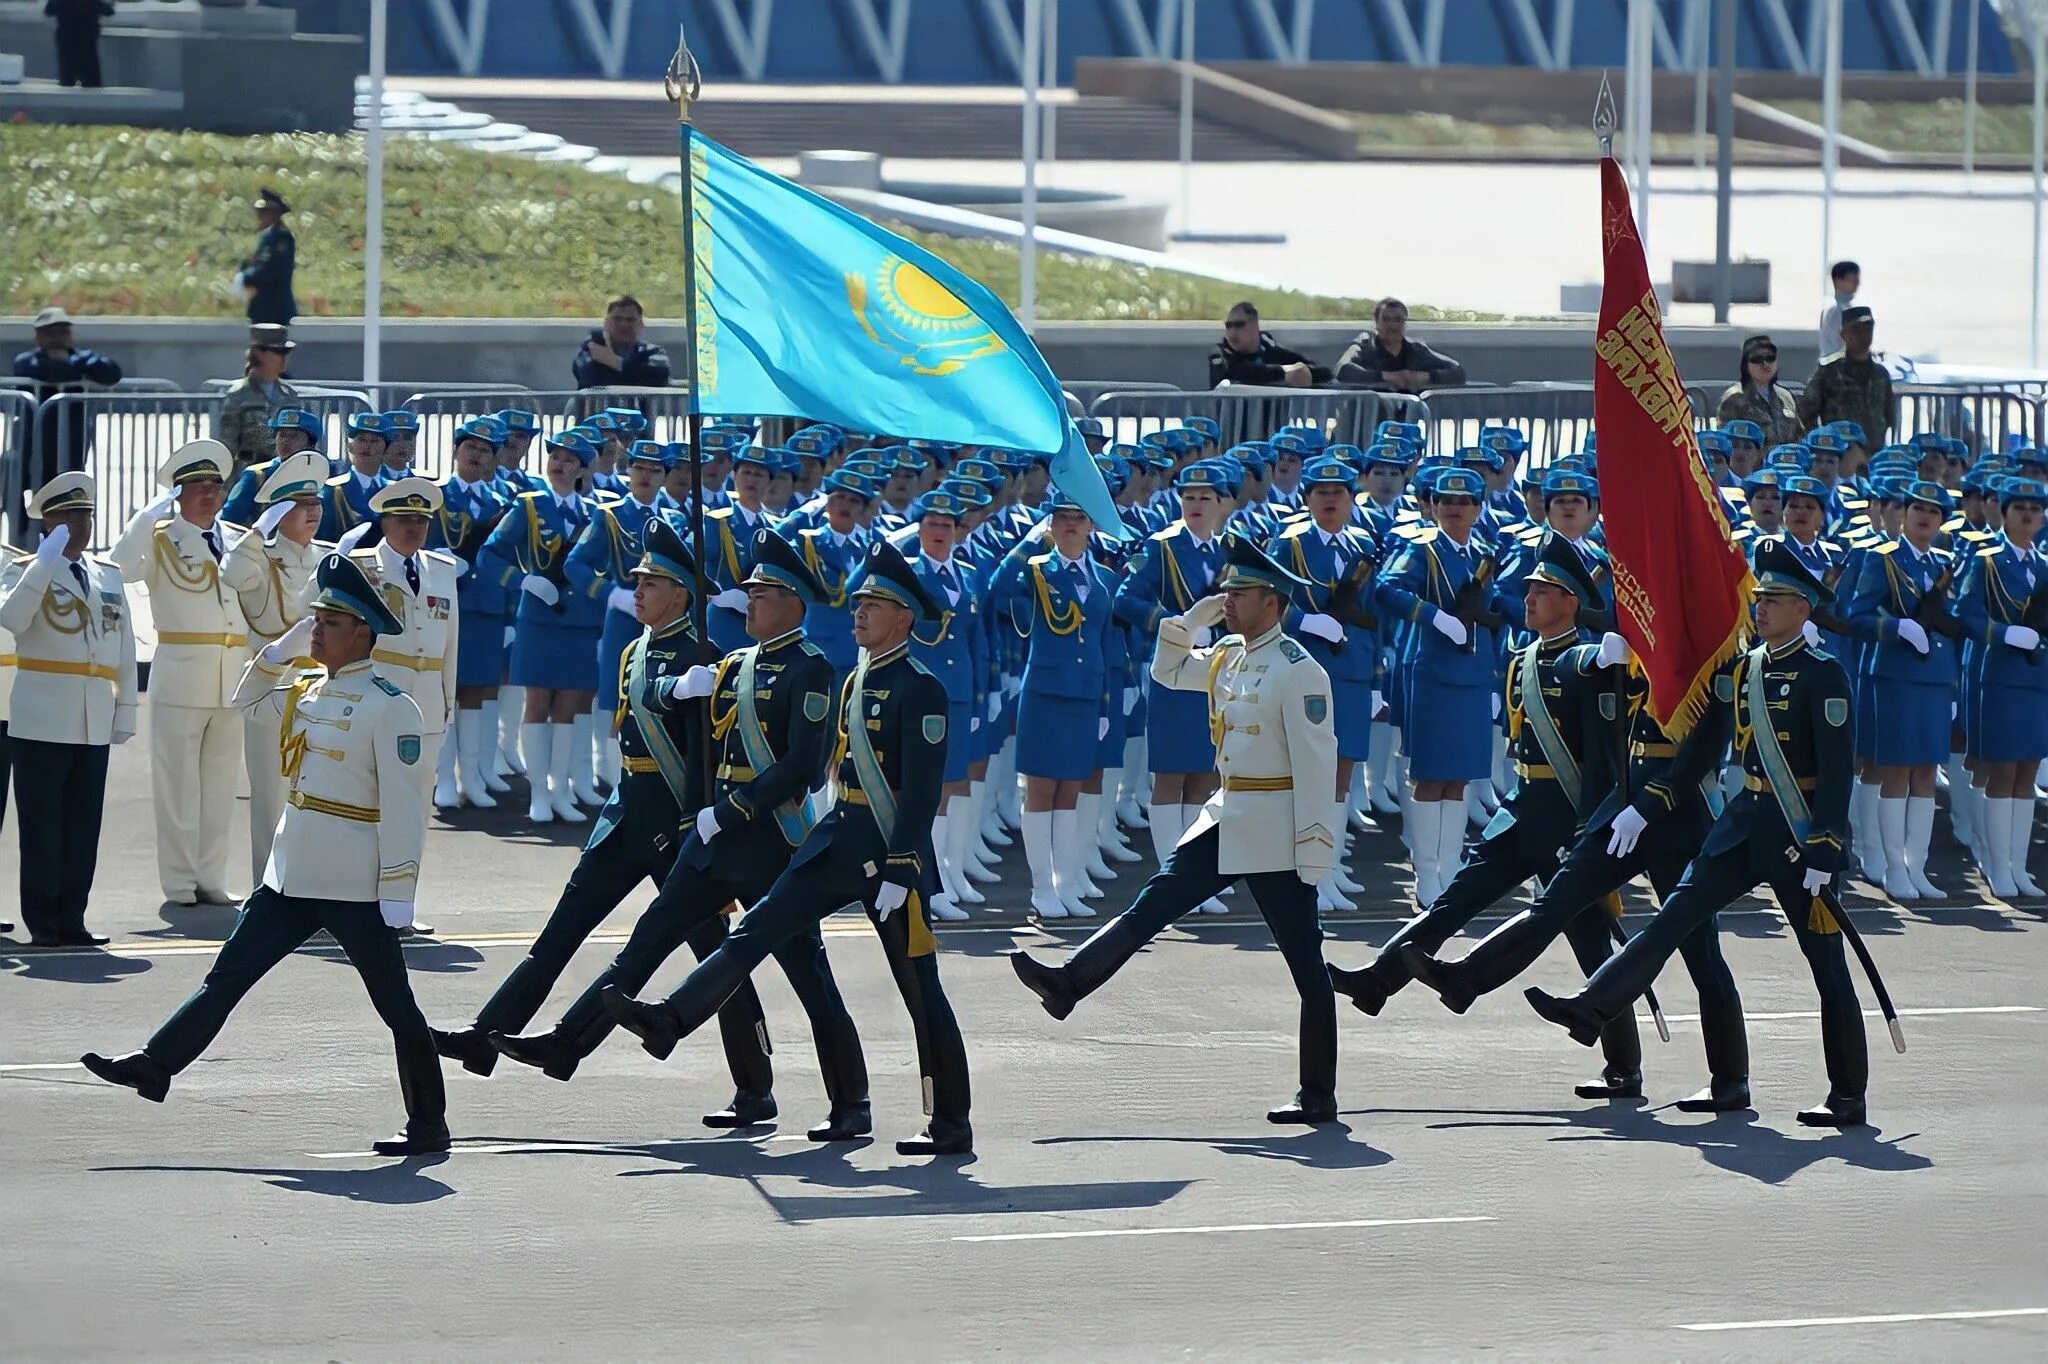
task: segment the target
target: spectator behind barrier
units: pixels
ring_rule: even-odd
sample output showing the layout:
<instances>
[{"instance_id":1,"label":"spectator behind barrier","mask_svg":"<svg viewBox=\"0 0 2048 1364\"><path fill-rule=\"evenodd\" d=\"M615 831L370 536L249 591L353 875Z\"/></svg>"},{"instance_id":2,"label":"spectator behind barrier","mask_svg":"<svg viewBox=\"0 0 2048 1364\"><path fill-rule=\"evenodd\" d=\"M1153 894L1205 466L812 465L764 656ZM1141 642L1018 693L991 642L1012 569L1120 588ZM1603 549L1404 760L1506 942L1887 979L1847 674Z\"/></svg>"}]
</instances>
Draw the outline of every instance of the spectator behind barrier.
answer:
<instances>
[{"instance_id":1,"label":"spectator behind barrier","mask_svg":"<svg viewBox=\"0 0 2048 1364\"><path fill-rule=\"evenodd\" d=\"M1821 359L1826 360L1840 348L1844 309L1852 305L1860 288L1860 266L1856 261L1844 260L1834 263L1830 271L1832 298L1820 316L1818 351Z\"/></svg>"},{"instance_id":2,"label":"spectator behind barrier","mask_svg":"<svg viewBox=\"0 0 2048 1364\"><path fill-rule=\"evenodd\" d=\"M1717 411L1718 419L1724 424L1740 420L1752 421L1763 427L1766 447L1798 441L1802 433L1795 395L1779 384L1778 351L1769 334L1756 334L1742 341L1739 381L1722 392Z\"/></svg>"},{"instance_id":3,"label":"spectator behind barrier","mask_svg":"<svg viewBox=\"0 0 2048 1364\"><path fill-rule=\"evenodd\" d=\"M85 392L87 385L110 387L123 378L119 364L109 357L75 346L73 320L62 308L52 306L39 312L33 323L34 347L14 357L12 376L34 382L34 399L41 404L56 394ZM59 473L84 467L89 441L88 422L71 420L60 434L57 425L57 412L53 407L42 414L39 466L26 472L22 485L30 490L42 487Z\"/></svg>"},{"instance_id":4,"label":"spectator behind barrier","mask_svg":"<svg viewBox=\"0 0 2048 1364\"><path fill-rule=\"evenodd\" d=\"M667 388L670 383L670 363L664 349L642 338L645 322L641 303L632 295L621 295L608 302L601 329L595 329L579 349L572 366L578 389L612 386Z\"/></svg>"},{"instance_id":5,"label":"spectator behind barrier","mask_svg":"<svg viewBox=\"0 0 2048 1364\"><path fill-rule=\"evenodd\" d=\"M1248 301L1235 304L1225 316L1223 337L1209 358L1209 380L1212 388L1228 383L1270 386L1305 387L1330 382L1330 371L1311 363L1302 354L1281 346L1259 327L1259 316L1256 306Z\"/></svg>"},{"instance_id":6,"label":"spectator behind barrier","mask_svg":"<svg viewBox=\"0 0 2048 1364\"><path fill-rule=\"evenodd\" d=\"M270 459L275 452L275 437L268 423L279 410L299 404L295 388L283 378L295 343L288 338L286 328L275 324L257 324L250 326L251 339L245 360L245 375L225 391L213 435L230 449L237 474L249 465Z\"/></svg>"},{"instance_id":7,"label":"spectator behind barrier","mask_svg":"<svg viewBox=\"0 0 2048 1364\"><path fill-rule=\"evenodd\" d=\"M1374 330L1358 335L1339 358L1335 376L1340 383L1372 385L1406 393L1420 393L1426 389L1462 385L1467 379L1460 363L1407 336L1408 309L1402 301L1392 297L1379 300L1374 309Z\"/></svg>"}]
</instances>

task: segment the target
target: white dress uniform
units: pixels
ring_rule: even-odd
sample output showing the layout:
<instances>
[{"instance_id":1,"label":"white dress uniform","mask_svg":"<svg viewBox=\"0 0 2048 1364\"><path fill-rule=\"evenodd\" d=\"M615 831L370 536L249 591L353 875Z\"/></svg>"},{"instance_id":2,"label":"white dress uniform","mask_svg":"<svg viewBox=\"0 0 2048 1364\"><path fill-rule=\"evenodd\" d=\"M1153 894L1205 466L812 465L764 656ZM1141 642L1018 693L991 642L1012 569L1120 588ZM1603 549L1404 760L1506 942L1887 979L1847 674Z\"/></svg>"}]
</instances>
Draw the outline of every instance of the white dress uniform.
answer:
<instances>
[{"instance_id":1,"label":"white dress uniform","mask_svg":"<svg viewBox=\"0 0 2048 1364\"><path fill-rule=\"evenodd\" d=\"M221 580L237 594L250 631L252 647L259 648L277 638L307 613L319 564L333 546L316 539L303 546L275 532L268 539L258 530L239 537L220 563ZM252 884L259 883L268 861L272 838L284 808L284 786L277 759L279 737L274 724L254 710L243 712L243 760L248 783ZM316 499L327 476L328 460L316 451L305 451L284 460L263 482L256 500L266 511L281 502L306 497Z\"/></svg>"},{"instance_id":2,"label":"white dress uniform","mask_svg":"<svg viewBox=\"0 0 2048 1364\"><path fill-rule=\"evenodd\" d=\"M430 797L446 727L455 707L458 631L457 583L462 570L449 554L425 549L413 557L412 568L420 587L414 592L405 559L381 542L374 547L352 551L350 556L378 589L385 604L403 624L402 634L380 637L373 658L379 673L409 693L421 713L426 759L418 773L423 798Z\"/></svg>"},{"instance_id":3,"label":"white dress uniform","mask_svg":"<svg viewBox=\"0 0 2048 1364\"><path fill-rule=\"evenodd\" d=\"M110 556L129 585L143 588L149 595L158 643L148 686L158 867L163 892L170 901L190 904L200 897L226 904L229 821L237 789L242 724L230 701L248 655L248 629L238 595L220 579L219 561L241 528L219 521L206 532L159 504L136 514ZM220 443L204 439L180 448L159 472L167 485L228 472L232 461Z\"/></svg>"}]
</instances>

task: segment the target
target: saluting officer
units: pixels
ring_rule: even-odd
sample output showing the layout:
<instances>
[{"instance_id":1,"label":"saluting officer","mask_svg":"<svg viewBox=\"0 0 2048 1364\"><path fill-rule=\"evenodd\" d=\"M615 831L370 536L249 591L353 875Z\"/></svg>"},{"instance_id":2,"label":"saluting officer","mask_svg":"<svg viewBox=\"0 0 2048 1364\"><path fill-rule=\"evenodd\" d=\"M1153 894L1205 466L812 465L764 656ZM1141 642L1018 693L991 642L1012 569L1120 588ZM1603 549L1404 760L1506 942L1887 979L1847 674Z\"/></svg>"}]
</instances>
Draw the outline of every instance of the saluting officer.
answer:
<instances>
[{"instance_id":1,"label":"saluting officer","mask_svg":"<svg viewBox=\"0 0 2048 1364\"><path fill-rule=\"evenodd\" d=\"M381 1018L393 1033L407 1123L399 1135L372 1143L377 1155L414 1155L448 1150L442 1071L430 1031L411 993L396 928L411 922L425 821L417 770L423 762L420 716L404 690L376 673L371 656L377 636L397 634L402 626L357 565L338 552L322 560L311 614L251 659L234 693L235 705L269 707L280 716L280 763L290 791L262 885L255 890L201 986L138 1051L114 1058L88 1052L81 1061L93 1074L161 1103L172 1078L198 1058L254 983L324 927L357 969ZM320 669L303 671L292 664L300 655L313 657Z\"/></svg>"},{"instance_id":2,"label":"saluting officer","mask_svg":"<svg viewBox=\"0 0 2048 1364\"><path fill-rule=\"evenodd\" d=\"M830 663L803 637L804 614L824 590L786 541L763 528L748 551L754 565L746 582L748 629L759 642L724 658L715 669L660 656L658 632L650 636L639 666L641 689L628 693L625 734L636 740L646 723L679 732L686 750L702 722L691 701L703 692L711 698L713 746L711 800L686 822L681 846L655 900L641 916L626 946L548 1032L521 1037L493 1031L488 1040L504 1055L566 1081L615 1027L601 1000L606 987L636 993L685 940L701 956L725 939L722 910L758 901L774 883L817 820L811 793L822 780L833 737L830 716L835 678ZM808 1130L813 1141L849 1141L871 1131L867 1073L858 1035L833 978L817 924L775 945L773 952L811 1021L830 1109L826 1122ZM727 1112L706 1120L717 1126L775 1116L772 1095L742 1091ZM643 568L641 596L669 594L686 603L683 579L670 586L657 552ZM721 1010L721 1029L747 992L744 987ZM628 766L645 762L629 738Z\"/></svg>"},{"instance_id":3,"label":"saluting officer","mask_svg":"<svg viewBox=\"0 0 2048 1364\"><path fill-rule=\"evenodd\" d=\"M434 807L451 808L459 804L452 762L439 762L447 724L454 710L459 629L457 586L460 569L449 553L425 550L429 530L444 504L441 489L429 479L415 476L401 479L380 488L369 505L381 531L379 544L349 551L351 557L379 589L385 604L402 626L382 642L374 655L380 674L404 688L421 711L427 760L419 770L423 796L431 792Z\"/></svg>"},{"instance_id":4,"label":"saluting officer","mask_svg":"<svg viewBox=\"0 0 2048 1364\"><path fill-rule=\"evenodd\" d=\"M1063 1019L1166 926L1242 878L1249 884L1301 997L1300 1086L1294 1101L1267 1113L1273 1123L1335 1122L1337 1042L1334 997L1322 955L1315 889L1334 864L1340 812L1334 793L1337 744L1331 716L1329 675L1281 628L1289 599L1307 585L1241 538L1230 542L1220 600L1205 597L1191 612L1161 620L1151 676L1162 686L1208 696L1222 783L1128 910L1097 932L1060 968L1047 967L1020 951L1010 954L1016 973L1054 1018ZM1195 645L1198 633L1220 622L1231 630L1212 648Z\"/></svg>"},{"instance_id":5,"label":"saluting officer","mask_svg":"<svg viewBox=\"0 0 2048 1364\"><path fill-rule=\"evenodd\" d=\"M730 936L667 999L643 1004L617 985L601 991L604 1008L657 1058L667 1057L681 1038L696 1030L776 947L807 932L836 910L854 904L867 905L914 1027L929 1124L923 1135L896 1143L899 1155L946 1155L971 1153L970 1087L964 1042L939 977L936 944L925 909L938 884L930 833L942 793L949 706L943 686L907 653L913 625L937 620L939 611L898 549L878 539L869 551L854 620L860 660L842 691L835 758L839 800L811 829L772 888L734 923Z\"/></svg>"},{"instance_id":6,"label":"saluting officer","mask_svg":"<svg viewBox=\"0 0 2048 1364\"><path fill-rule=\"evenodd\" d=\"M1760 881L1770 885L1795 933L1820 993L1822 1040L1831 1092L1821 1105L1798 1113L1800 1123L1825 1128L1864 1124L1867 1055L1863 1021L1833 911L1821 898L1842 861L1854 764L1849 679L1836 659L1807 645L1802 628L1830 593L1801 557L1781 540L1766 540L1756 553L1756 627L1760 644L1734 663L1732 694L1736 756L1746 783L1720 815L1681 882L1656 916L1575 995L1558 999L1533 986L1525 994L1541 1016L1570 1030L1573 1039L1589 1046L1601 1027L1631 1007L1672 951Z\"/></svg>"},{"instance_id":7,"label":"saluting officer","mask_svg":"<svg viewBox=\"0 0 2048 1364\"><path fill-rule=\"evenodd\" d=\"M67 472L52 480L33 497L28 512L45 527L36 553L0 601L0 627L13 634L16 669L8 728L15 782L20 852L20 906L32 942L48 946L91 946L107 941L86 928L84 918L97 864L109 748L135 734L138 690L134 635L118 567L84 551L92 539L97 487L83 472Z\"/></svg>"},{"instance_id":8,"label":"saluting officer","mask_svg":"<svg viewBox=\"0 0 2048 1364\"><path fill-rule=\"evenodd\" d=\"M303 618L314 590L318 564L334 547L314 538L321 518L320 492L327 475L326 458L310 450L283 458L262 483L252 504L263 509L253 531L239 536L220 564L221 581L235 591L252 636L261 645L275 640ZM257 710L243 711L243 757L250 790L249 817L253 884L260 883L270 852L271 840L283 810L284 785L276 757L278 733L274 717Z\"/></svg>"},{"instance_id":9,"label":"saluting officer","mask_svg":"<svg viewBox=\"0 0 2048 1364\"><path fill-rule=\"evenodd\" d=\"M233 458L222 443L205 438L180 447L159 467L159 479L173 490L135 515L110 555L127 583L147 590L158 643L148 689L151 723L150 743L159 876L165 898L177 904L232 904L235 898L226 892L230 817L237 791L242 722L232 698L248 654L247 625L238 594L221 579L220 563L228 549L224 537L243 530L218 519Z\"/></svg>"}]
</instances>

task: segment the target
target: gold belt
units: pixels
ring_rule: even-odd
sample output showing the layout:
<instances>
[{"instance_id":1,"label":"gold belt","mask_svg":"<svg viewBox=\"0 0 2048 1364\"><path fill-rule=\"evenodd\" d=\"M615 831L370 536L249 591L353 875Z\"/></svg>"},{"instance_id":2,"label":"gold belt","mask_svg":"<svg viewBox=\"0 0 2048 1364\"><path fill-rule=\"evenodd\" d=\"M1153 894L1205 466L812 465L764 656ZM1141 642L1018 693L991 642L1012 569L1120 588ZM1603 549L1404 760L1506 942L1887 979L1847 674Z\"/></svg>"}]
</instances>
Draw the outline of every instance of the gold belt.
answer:
<instances>
[{"instance_id":1,"label":"gold belt","mask_svg":"<svg viewBox=\"0 0 2048 1364\"><path fill-rule=\"evenodd\" d=\"M858 787L842 787L838 798L840 803L851 805L865 806L869 804L868 795Z\"/></svg>"},{"instance_id":2,"label":"gold belt","mask_svg":"<svg viewBox=\"0 0 2048 1364\"><path fill-rule=\"evenodd\" d=\"M739 765L725 764L718 767L716 775L718 779L731 782L745 782L753 780L757 773L750 767Z\"/></svg>"},{"instance_id":3,"label":"gold belt","mask_svg":"<svg viewBox=\"0 0 2048 1364\"><path fill-rule=\"evenodd\" d=\"M117 670L110 665L71 661L25 658L11 659L21 671L100 678L111 681L117 681Z\"/></svg>"},{"instance_id":4,"label":"gold belt","mask_svg":"<svg viewBox=\"0 0 2048 1364\"><path fill-rule=\"evenodd\" d=\"M1556 770L1551 764L1530 764L1518 762L1516 766L1517 775L1523 780L1556 780Z\"/></svg>"},{"instance_id":5,"label":"gold belt","mask_svg":"<svg viewBox=\"0 0 2048 1364\"><path fill-rule=\"evenodd\" d=\"M379 808L360 806L307 795L295 789L289 793L289 802L294 807L356 822L375 824L380 820Z\"/></svg>"},{"instance_id":6,"label":"gold belt","mask_svg":"<svg viewBox=\"0 0 2048 1364\"><path fill-rule=\"evenodd\" d=\"M627 755L621 757L621 764L624 772L641 775L654 774L659 772L659 765L656 760L650 757L638 757Z\"/></svg>"},{"instance_id":7,"label":"gold belt","mask_svg":"<svg viewBox=\"0 0 2048 1364\"><path fill-rule=\"evenodd\" d=\"M1673 743L1631 743L1629 749L1630 756L1637 759L1674 758L1677 754L1677 745Z\"/></svg>"},{"instance_id":8,"label":"gold belt","mask_svg":"<svg viewBox=\"0 0 2048 1364\"><path fill-rule=\"evenodd\" d=\"M247 636L240 634L169 631L158 633L158 644L203 646L240 647L247 643Z\"/></svg>"},{"instance_id":9,"label":"gold belt","mask_svg":"<svg viewBox=\"0 0 2048 1364\"><path fill-rule=\"evenodd\" d=\"M418 672L440 672L444 665L442 658L419 655L404 655L384 650L374 650L371 656L373 661L402 667Z\"/></svg>"},{"instance_id":10,"label":"gold belt","mask_svg":"<svg viewBox=\"0 0 2048 1364\"><path fill-rule=\"evenodd\" d=\"M1294 785L1292 776L1268 777L1250 777L1226 776L1223 782L1224 791L1247 792L1283 792L1292 790Z\"/></svg>"},{"instance_id":11,"label":"gold belt","mask_svg":"<svg viewBox=\"0 0 2048 1364\"><path fill-rule=\"evenodd\" d=\"M9 666L15 666L17 662L17 656L13 654L0 655L0 667Z\"/></svg>"},{"instance_id":12,"label":"gold belt","mask_svg":"<svg viewBox=\"0 0 2048 1364\"><path fill-rule=\"evenodd\" d=\"M1772 792L1772 785L1766 777L1745 773L1745 785L1747 790L1758 793ZM1799 778L1795 784L1801 792L1813 792L1818 786L1815 778Z\"/></svg>"}]
</instances>

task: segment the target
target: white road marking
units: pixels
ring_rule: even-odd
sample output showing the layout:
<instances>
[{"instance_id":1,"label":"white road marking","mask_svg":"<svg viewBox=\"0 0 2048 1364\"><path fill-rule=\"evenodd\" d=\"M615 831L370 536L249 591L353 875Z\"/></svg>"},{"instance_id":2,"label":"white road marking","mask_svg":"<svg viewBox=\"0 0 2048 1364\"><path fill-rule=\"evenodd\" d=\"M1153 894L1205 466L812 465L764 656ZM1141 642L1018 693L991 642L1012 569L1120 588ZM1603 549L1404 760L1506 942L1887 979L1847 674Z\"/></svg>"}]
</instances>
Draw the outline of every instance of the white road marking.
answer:
<instances>
[{"instance_id":1,"label":"white road marking","mask_svg":"<svg viewBox=\"0 0 2048 1364\"><path fill-rule=\"evenodd\" d=\"M2019 1317L2048 1316L2048 1306L2010 1309L1772 1320L1678 1325L1676 1329L1698 1332L1708 1332L1874 1324L1889 1324L1928 1321L1959 1321Z\"/></svg>"},{"instance_id":2,"label":"white road marking","mask_svg":"<svg viewBox=\"0 0 2048 1364\"><path fill-rule=\"evenodd\" d=\"M1460 1224L1492 1222L1495 1218L1488 1216L1452 1216L1444 1217L1326 1221L1181 1227L1125 1228L957 1236L950 1239L959 1242L987 1243L1208 1234Z\"/></svg>"},{"instance_id":3,"label":"white road marking","mask_svg":"<svg viewBox=\"0 0 2048 1364\"><path fill-rule=\"evenodd\" d=\"M2001 1006L1976 1006L1905 1008L1897 1011L1900 1018L1963 1015L2030 1014L2048 1011L2036 1006L2005 1005ZM1820 1016L1819 1010L1781 1012L1744 1012L1744 1018L1750 1021L1817 1020ZM1673 1023L1699 1021L1698 1014L1666 1014L1667 1021ZM1864 1009L1864 1017L1875 1019L1883 1017L1881 1010Z\"/></svg>"},{"instance_id":4,"label":"white road marking","mask_svg":"<svg viewBox=\"0 0 2048 1364\"><path fill-rule=\"evenodd\" d=\"M571 1153L633 1155L646 1146L685 1145L693 1148L720 1145L758 1145L767 1143L808 1142L807 1136L795 1133L777 1133L758 1137L655 1138L641 1141L625 1140L613 1142L561 1141L539 1141L501 1144L465 1144L458 1141L448 1154L468 1155L535 1153ZM307 1158L320 1160L385 1159L366 1149L345 1152L307 1153Z\"/></svg>"},{"instance_id":5,"label":"white road marking","mask_svg":"<svg viewBox=\"0 0 2048 1364\"><path fill-rule=\"evenodd\" d=\"M76 1070L84 1069L78 1061L65 1062L0 1064L0 1073Z\"/></svg>"}]
</instances>

